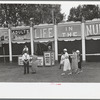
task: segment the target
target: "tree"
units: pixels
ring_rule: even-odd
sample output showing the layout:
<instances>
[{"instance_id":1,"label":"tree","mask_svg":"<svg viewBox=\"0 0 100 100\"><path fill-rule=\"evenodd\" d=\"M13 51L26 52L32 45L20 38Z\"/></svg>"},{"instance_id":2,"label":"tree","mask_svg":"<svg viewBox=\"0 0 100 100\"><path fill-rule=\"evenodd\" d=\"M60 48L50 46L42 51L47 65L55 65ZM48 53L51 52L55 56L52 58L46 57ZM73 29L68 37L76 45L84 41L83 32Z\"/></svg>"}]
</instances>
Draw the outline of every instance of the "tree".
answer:
<instances>
[{"instance_id":1,"label":"tree","mask_svg":"<svg viewBox=\"0 0 100 100\"><path fill-rule=\"evenodd\" d=\"M54 18L56 21L58 23L62 21L64 16L60 11L61 10L60 5L56 5L55 4L53 9L52 6L54 5L49 4L0 4L0 25L3 26L7 26L8 24L9 23L13 25L13 26L22 25L30 25L30 21L30 19L32 19L31 21L33 21L33 23L37 25L37 24L46 23L51 23L53 22L52 17L52 10L54 10Z\"/></svg>"},{"instance_id":2,"label":"tree","mask_svg":"<svg viewBox=\"0 0 100 100\"><path fill-rule=\"evenodd\" d=\"M85 20L91 20L95 18L100 18L100 13L99 15L100 11L98 5L80 5L76 8L71 8L70 11L68 18L67 22L68 21L82 21L82 17L84 17Z\"/></svg>"}]
</instances>

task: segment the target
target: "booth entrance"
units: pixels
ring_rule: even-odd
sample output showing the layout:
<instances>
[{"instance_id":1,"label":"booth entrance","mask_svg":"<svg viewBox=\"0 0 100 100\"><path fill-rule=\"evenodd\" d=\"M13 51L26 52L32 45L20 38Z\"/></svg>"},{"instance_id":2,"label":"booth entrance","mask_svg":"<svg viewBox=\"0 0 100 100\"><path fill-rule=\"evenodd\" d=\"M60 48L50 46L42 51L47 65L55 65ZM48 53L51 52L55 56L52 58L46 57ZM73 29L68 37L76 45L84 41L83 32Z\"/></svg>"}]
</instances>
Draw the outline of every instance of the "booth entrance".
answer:
<instances>
[{"instance_id":1,"label":"booth entrance","mask_svg":"<svg viewBox=\"0 0 100 100\"><path fill-rule=\"evenodd\" d=\"M48 51L48 46L51 46L52 51L54 51L54 41L50 41L46 42L34 42L34 53L39 56L43 56L45 51Z\"/></svg>"},{"instance_id":2,"label":"booth entrance","mask_svg":"<svg viewBox=\"0 0 100 100\"><path fill-rule=\"evenodd\" d=\"M87 40L86 41L86 55L87 53L86 57L86 61L91 62L95 61L96 62L100 62L100 39L96 40L91 39Z\"/></svg>"},{"instance_id":3,"label":"booth entrance","mask_svg":"<svg viewBox=\"0 0 100 100\"><path fill-rule=\"evenodd\" d=\"M55 54L54 49L54 41L50 41L46 42L34 42L34 53L42 59L39 60L42 66L51 66L55 64L55 56L54 52ZM48 50L48 46L52 47L51 48L51 51Z\"/></svg>"}]
</instances>

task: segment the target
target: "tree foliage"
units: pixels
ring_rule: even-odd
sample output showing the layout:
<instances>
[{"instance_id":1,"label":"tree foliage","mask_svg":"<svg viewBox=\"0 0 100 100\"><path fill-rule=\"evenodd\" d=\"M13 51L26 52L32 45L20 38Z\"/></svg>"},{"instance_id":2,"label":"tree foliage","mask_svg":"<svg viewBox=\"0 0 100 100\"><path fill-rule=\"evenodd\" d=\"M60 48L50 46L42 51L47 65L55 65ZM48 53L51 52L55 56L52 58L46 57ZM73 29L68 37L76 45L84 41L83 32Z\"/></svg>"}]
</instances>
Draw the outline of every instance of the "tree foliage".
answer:
<instances>
[{"instance_id":1,"label":"tree foliage","mask_svg":"<svg viewBox=\"0 0 100 100\"><path fill-rule=\"evenodd\" d=\"M62 21L64 16L60 11L61 9L60 10L60 5L56 5L44 4L0 4L0 26L8 26L8 23L12 24L13 26L22 25L30 25L30 21L31 21L35 24L38 25L36 24L51 23L53 22L52 17L54 13L54 18L56 21L58 23Z\"/></svg>"},{"instance_id":2,"label":"tree foliage","mask_svg":"<svg viewBox=\"0 0 100 100\"><path fill-rule=\"evenodd\" d=\"M85 20L91 20L95 18L100 18L100 10L98 5L79 5L76 9L75 7L70 9L70 12L68 17L68 21L82 21L82 17L84 17Z\"/></svg>"}]
</instances>

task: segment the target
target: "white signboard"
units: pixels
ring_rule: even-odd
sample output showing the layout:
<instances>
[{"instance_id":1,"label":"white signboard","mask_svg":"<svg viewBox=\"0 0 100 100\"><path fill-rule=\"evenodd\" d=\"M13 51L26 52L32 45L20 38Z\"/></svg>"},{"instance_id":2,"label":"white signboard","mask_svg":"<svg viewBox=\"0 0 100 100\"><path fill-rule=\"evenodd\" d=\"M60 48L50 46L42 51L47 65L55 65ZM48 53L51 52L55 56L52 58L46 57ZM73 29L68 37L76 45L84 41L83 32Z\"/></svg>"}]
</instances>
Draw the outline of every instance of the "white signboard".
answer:
<instances>
[{"instance_id":1,"label":"white signboard","mask_svg":"<svg viewBox=\"0 0 100 100\"><path fill-rule=\"evenodd\" d=\"M45 52L44 54L44 58L45 66L51 66L51 56L50 52Z\"/></svg>"},{"instance_id":2,"label":"white signboard","mask_svg":"<svg viewBox=\"0 0 100 100\"><path fill-rule=\"evenodd\" d=\"M42 55L41 57L37 57L38 61L38 66L43 66L44 65L44 61ZM19 56L18 59L18 65L23 65L22 56ZM30 65L32 65L32 59L31 61L32 57L29 58L31 58L29 64Z\"/></svg>"}]
</instances>

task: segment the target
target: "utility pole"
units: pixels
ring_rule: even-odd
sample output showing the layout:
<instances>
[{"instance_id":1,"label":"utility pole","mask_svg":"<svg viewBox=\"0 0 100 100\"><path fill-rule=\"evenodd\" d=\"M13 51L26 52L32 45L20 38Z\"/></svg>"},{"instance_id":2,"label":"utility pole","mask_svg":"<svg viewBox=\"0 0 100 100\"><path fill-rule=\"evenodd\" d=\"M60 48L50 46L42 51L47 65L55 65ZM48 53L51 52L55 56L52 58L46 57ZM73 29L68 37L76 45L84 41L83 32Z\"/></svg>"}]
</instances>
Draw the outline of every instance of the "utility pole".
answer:
<instances>
[{"instance_id":1,"label":"utility pole","mask_svg":"<svg viewBox=\"0 0 100 100\"><path fill-rule=\"evenodd\" d=\"M54 12L55 8L54 10L55 6L56 5L52 5L52 23L55 24L55 21Z\"/></svg>"}]
</instances>

